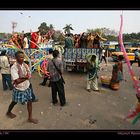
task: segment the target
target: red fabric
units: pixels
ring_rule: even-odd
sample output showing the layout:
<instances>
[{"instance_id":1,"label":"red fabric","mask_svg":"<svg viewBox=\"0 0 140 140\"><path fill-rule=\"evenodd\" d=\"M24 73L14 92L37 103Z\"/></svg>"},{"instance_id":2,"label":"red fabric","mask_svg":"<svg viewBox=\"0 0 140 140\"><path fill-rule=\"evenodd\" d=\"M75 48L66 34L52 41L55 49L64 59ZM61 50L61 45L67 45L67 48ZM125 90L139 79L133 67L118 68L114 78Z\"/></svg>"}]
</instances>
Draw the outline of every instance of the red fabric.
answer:
<instances>
[{"instance_id":1,"label":"red fabric","mask_svg":"<svg viewBox=\"0 0 140 140\"><path fill-rule=\"evenodd\" d=\"M135 117L139 112L140 114L140 103L138 103L137 102L136 107L133 111L128 114L126 118L131 118Z\"/></svg>"},{"instance_id":2,"label":"red fabric","mask_svg":"<svg viewBox=\"0 0 140 140\"><path fill-rule=\"evenodd\" d=\"M43 71L44 74L48 77L49 77L49 73L46 69L48 62L49 61L45 59L42 64L41 67Z\"/></svg>"},{"instance_id":3,"label":"red fabric","mask_svg":"<svg viewBox=\"0 0 140 140\"><path fill-rule=\"evenodd\" d=\"M37 44L38 38L38 36L36 32L33 32L31 36L31 40L30 45L31 49L37 49L38 48L36 44Z\"/></svg>"}]
</instances>

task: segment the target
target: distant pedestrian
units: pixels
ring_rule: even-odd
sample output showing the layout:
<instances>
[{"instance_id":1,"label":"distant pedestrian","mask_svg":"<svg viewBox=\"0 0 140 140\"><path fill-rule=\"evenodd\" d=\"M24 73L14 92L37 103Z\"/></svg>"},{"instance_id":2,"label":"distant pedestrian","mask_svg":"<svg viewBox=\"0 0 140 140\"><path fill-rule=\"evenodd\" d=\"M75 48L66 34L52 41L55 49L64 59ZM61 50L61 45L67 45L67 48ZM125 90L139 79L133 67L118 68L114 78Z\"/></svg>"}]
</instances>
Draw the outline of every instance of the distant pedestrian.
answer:
<instances>
[{"instance_id":1,"label":"distant pedestrian","mask_svg":"<svg viewBox=\"0 0 140 140\"><path fill-rule=\"evenodd\" d=\"M106 57L105 54L106 50L103 48L102 50L100 63L102 63L103 58L106 65L107 65Z\"/></svg>"},{"instance_id":2,"label":"distant pedestrian","mask_svg":"<svg viewBox=\"0 0 140 140\"><path fill-rule=\"evenodd\" d=\"M134 53L135 55L135 62L137 62L138 63L138 67L140 67L140 54L138 49L136 49Z\"/></svg>"}]
</instances>

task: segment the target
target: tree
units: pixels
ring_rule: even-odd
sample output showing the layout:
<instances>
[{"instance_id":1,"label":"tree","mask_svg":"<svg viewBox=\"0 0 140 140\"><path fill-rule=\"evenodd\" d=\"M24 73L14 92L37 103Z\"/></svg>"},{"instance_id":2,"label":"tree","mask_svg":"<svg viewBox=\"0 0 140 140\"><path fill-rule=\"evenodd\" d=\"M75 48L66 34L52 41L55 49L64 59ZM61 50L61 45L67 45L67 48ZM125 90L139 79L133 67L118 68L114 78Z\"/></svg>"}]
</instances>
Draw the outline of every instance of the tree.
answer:
<instances>
[{"instance_id":1,"label":"tree","mask_svg":"<svg viewBox=\"0 0 140 140\"><path fill-rule=\"evenodd\" d=\"M109 36L107 35L112 36L117 36L118 33L114 30L109 29L109 28L104 27L102 28L88 29L87 30L88 33L93 33L97 32L101 34L103 36Z\"/></svg>"},{"instance_id":2,"label":"tree","mask_svg":"<svg viewBox=\"0 0 140 140\"><path fill-rule=\"evenodd\" d=\"M70 30L74 30L71 26L71 24L68 25L67 23L66 26L62 29L64 29L64 33L66 34L70 34L71 33Z\"/></svg>"},{"instance_id":3,"label":"tree","mask_svg":"<svg viewBox=\"0 0 140 140\"><path fill-rule=\"evenodd\" d=\"M101 36L105 38L109 41L113 41L112 40L116 41L119 39L117 37L118 33L114 30L109 29L109 28L104 27L102 28L88 29L87 28L87 33L94 33L98 32Z\"/></svg>"},{"instance_id":4,"label":"tree","mask_svg":"<svg viewBox=\"0 0 140 140\"><path fill-rule=\"evenodd\" d=\"M59 43L64 44L64 37L61 32L62 31L59 30L55 31L54 35L53 33L54 41L59 41Z\"/></svg>"},{"instance_id":5,"label":"tree","mask_svg":"<svg viewBox=\"0 0 140 140\"><path fill-rule=\"evenodd\" d=\"M38 28L41 34L42 35L47 33L49 29L49 28L45 22L41 23L41 24Z\"/></svg>"},{"instance_id":6,"label":"tree","mask_svg":"<svg viewBox=\"0 0 140 140\"><path fill-rule=\"evenodd\" d=\"M97 32L100 33L101 33L101 29L100 28L97 28L93 29L87 29L87 33L93 33L93 34Z\"/></svg>"},{"instance_id":7,"label":"tree","mask_svg":"<svg viewBox=\"0 0 140 140\"><path fill-rule=\"evenodd\" d=\"M50 30L54 30L54 28L53 24L50 24L49 27Z\"/></svg>"}]
</instances>

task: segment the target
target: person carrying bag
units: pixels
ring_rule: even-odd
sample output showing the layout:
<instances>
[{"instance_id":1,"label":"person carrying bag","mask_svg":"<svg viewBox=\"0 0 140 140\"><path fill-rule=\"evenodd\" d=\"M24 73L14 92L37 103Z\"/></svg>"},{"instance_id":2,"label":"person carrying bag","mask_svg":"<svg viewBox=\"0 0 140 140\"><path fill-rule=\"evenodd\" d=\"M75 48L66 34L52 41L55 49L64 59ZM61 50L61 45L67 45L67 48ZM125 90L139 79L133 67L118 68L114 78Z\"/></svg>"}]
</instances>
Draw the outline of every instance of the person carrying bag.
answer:
<instances>
[{"instance_id":1,"label":"person carrying bag","mask_svg":"<svg viewBox=\"0 0 140 140\"><path fill-rule=\"evenodd\" d=\"M60 75L61 77L62 82L65 84L65 82L61 72L59 68L58 70L58 68L55 64L53 60L52 61L56 69Z\"/></svg>"},{"instance_id":2,"label":"person carrying bag","mask_svg":"<svg viewBox=\"0 0 140 140\"><path fill-rule=\"evenodd\" d=\"M47 69L50 75L51 86L52 96L52 102L55 106L58 102L57 95L58 95L61 107L62 105L63 107L66 103L65 94L64 84L65 82L62 75L63 65L62 60L59 59L59 52L58 50L54 50L53 53L53 58L52 60L48 62Z\"/></svg>"}]
</instances>

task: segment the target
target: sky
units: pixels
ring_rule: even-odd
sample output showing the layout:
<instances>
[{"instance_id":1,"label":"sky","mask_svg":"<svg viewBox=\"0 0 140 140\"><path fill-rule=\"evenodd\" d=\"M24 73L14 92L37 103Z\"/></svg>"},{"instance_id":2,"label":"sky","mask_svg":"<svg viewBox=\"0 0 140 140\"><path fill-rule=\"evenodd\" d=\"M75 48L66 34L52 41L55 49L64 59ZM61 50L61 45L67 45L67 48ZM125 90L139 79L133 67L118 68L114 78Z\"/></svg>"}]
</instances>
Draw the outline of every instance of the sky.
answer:
<instances>
[{"instance_id":1,"label":"sky","mask_svg":"<svg viewBox=\"0 0 140 140\"><path fill-rule=\"evenodd\" d=\"M25 32L29 32L31 28L32 31L37 31L39 26L42 22L46 22L48 26L51 24L53 24L55 30L59 30L64 31L63 29L66 25L67 24L71 24L73 29L72 33L79 33L86 32L88 28L89 29L101 28L105 27L115 31L118 32L120 28L120 15L123 14L123 33L136 33L140 32L140 10L89 10L0 10L0 32L12 33L12 22L16 22L17 24L16 28L13 30L16 32L20 32L24 31Z\"/></svg>"}]
</instances>

